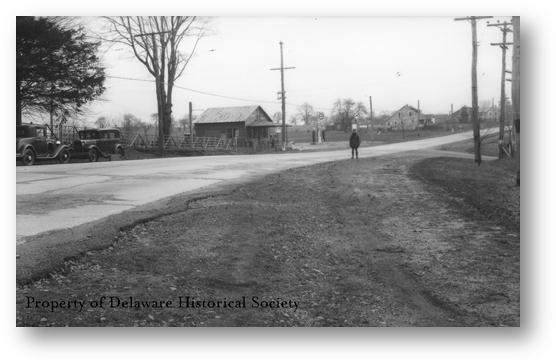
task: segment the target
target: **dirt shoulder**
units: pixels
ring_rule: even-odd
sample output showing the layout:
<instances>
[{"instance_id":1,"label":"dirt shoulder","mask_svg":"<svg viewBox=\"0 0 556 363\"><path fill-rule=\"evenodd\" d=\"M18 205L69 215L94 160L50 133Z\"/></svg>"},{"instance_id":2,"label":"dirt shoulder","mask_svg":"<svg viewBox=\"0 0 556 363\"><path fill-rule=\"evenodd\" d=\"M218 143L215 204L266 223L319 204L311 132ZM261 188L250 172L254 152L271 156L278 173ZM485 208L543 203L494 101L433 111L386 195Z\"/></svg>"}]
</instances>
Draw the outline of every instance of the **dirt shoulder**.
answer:
<instances>
[{"instance_id":1,"label":"dirt shoulder","mask_svg":"<svg viewBox=\"0 0 556 363\"><path fill-rule=\"evenodd\" d=\"M481 155L485 156L489 156L498 157L499 152L498 149L498 134L491 130L483 130L483 134L481 138ZM437 148L440 150L453 151L457 152L461 152L473 154L474 152L474 142L472 138L466 140L448 144L443 145Z\"/></svg>"},{"instance_id":2,"label":"dirt shoulder","mask_svg":"<svg viewBox=\"0 0 556 363\"><path fill-rule=\"evenodd\" d=\"M425 153L414 152L380 158L340 161L293 169L230 188L224 193L189 200L183 210L140 223L118 234L105 249L87 252L82 257L66 261L63 268L49 277L17 288L17 326L396 326L519 326L519 231L496 219L467 211L478 208L471 202L430 179L427 175L436 175L439 164L431 164ZM163 300L174 302L171 307L127 308L116 306L92 307L88 302L101 300L102 296L139 301ZM28 307L29 297L39 301L84 301L84 309ZM235 307L177 307L180 297L201 301L239 302ZM254 298L259 302L276 302L278 307L254 305ZM460 169L460 162L445 163ZM422 172L423 164L434 169ZM246 307L240 307L245 296ZM491 163L483 163L484 171Z\"/></svg>"}]
</instances>

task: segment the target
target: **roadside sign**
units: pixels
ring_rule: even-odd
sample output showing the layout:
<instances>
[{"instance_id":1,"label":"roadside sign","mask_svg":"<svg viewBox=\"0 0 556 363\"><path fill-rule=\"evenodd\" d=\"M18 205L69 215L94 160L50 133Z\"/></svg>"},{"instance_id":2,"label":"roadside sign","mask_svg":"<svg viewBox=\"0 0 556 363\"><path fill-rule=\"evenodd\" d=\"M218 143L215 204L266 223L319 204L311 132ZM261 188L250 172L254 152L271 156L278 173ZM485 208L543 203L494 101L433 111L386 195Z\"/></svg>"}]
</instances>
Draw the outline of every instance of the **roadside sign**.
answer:
<instances>
[{"instance_id":1,"label":"roadside sign","mask_svg":"<svg viewBox=\"0 0 556 363\"><path fill-rule=\"evenodd\" d=\"M324 120L324 114L323 112L319 112L318 115L318 119L320 120Z\"/></svg>"}]
</instances>

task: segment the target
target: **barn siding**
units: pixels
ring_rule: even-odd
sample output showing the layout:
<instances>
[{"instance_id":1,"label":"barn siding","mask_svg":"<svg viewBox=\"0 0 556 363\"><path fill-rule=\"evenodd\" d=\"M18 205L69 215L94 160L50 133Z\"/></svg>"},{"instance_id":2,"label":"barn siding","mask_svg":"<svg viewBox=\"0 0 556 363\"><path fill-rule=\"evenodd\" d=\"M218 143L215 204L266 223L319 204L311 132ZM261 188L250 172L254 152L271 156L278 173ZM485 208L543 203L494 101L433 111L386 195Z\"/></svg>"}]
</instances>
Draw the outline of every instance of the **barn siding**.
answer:
<instances>
[{"instance_id":1,"label":"barn siding","mask_svg":"<svg viewBox=\"0 0 556 363\"><path fill-rule=\"evenodd\" d=\"M246 139L246 130L244 122L231 122L229 123L211 123L195 124L195 130L196 136L201 137L226 137L226 130L229 128L239 128L239 139Z\"/></svg>"}]
</instances>

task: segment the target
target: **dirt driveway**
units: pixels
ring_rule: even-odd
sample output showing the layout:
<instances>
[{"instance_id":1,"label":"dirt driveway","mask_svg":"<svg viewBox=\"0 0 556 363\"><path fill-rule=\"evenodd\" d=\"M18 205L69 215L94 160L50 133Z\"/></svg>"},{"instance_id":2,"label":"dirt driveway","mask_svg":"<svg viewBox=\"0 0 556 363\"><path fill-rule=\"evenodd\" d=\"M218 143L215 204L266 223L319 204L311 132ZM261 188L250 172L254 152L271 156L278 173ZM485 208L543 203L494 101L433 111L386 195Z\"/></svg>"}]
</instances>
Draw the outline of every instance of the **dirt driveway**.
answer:
<instances>
[{"instance_id":1,"label":"dirt driveway","mask_svg":"<svg viewBox=\"0 0 556 363\"><path fill-rule=\"evenodd\" d=\"M49 278L17 288L17 324L23 326L405 326L519 326L519 231L495 220L483 219L468 211L475 207L441 187L424 180L410 167L429 155L426 151L356 160L345 160L288 170L212 196L191 201L187 210L142 224L120 234L109 249L89 253L81 259L66 262L65 268ZM119 306L96 308L85 306L82 310L27 307L28 297L43 301L96 300L103 296L140 301L161 300L174 302L170 308L146 307L126 308ZM248 306L215 307L207 301L240 302L245 298ZM188 298L199 302L199 306L177 307L176 302ZM269 302L268 306L253 306L253 299Z\"/></svg>"}]
</instances>

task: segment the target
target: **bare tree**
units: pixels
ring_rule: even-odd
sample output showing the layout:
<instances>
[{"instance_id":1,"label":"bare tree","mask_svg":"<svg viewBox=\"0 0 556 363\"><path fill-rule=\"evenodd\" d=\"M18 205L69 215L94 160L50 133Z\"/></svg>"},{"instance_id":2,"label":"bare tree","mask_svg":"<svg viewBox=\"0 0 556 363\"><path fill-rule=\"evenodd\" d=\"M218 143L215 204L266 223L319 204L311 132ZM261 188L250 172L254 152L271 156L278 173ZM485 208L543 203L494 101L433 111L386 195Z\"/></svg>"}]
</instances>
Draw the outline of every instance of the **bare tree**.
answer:
<instances>
[{"instance_id":1,"label":"bare tree","mask_svg":"<svg viewBox=\"0 0 556 363\"><path fill-rule=\"evenodd\" d=\"M99 128L104 128L108 126L109 124L109 123L106 117L102 116L100 117L96 118L98 119L93 123Z\"/></svg>"},{"instance_id":2,"label":"bare tree","mask_svg":"<svg viewBox=\"0 0 556 363\"><path fill-rule=\"evenodd\" d=\"M359 103L354 102L351 98L343 99L344 100L339 99L333 104L332 115L333 123L341 125L341 129L347 132L354 121L360 114L362 115L367 114L367 110L363 103L359 102Z\"/></svg>"},{"instance_id":3,"label":"bare tree","mask_svg":"<svg viewBox=\"0 0 556 363\"><path fill-rule=\"evenodd\" d=\"M313 108L310 104L306 103L305 103L298 107L298 114L301 118L303 122L305 125L309 125L311 122L311 117L312 117L314 113L314 109Z\"/></svg>"},{"instance_id":4,"label":"bare tree","mask_svg":"<svg viewBox=\"0 0 556 363\"><path fill-rule=\"evenodd\" d=\"M369 113L366 107L362 102L358 102L355 106L355 111L354 113L356 118L363 118L368 115L369 115Z\"/></svg>"},{"instance_id":5,"label":"bare tree","mask_svg":"<svg viewBox=\"0 0 556 363\"><path fill-rule=\"evenodd\" d=\"M170 134L172 118L172 99L175 82L183 73L194 54L200 40L206 33L207 19L190 16L150 16L148 17L110 17L106 18L110 26L110 41L124 44L130 47L135 57L144 65L155 80L158 111L159 138ZM189 53L184 53L179 51L185 47L189 47Z\"/></svg>"},{"instance_id":6,"label":"bare tree","mask_svg":"<svg viewBox=\"0 0 556 363\"><path fill-rule=\"evenodd\" d=\"M282 117L282 113L280 111L273 113L272 119L274 123L281 123Z\"/></svg>"}]
</instances>

